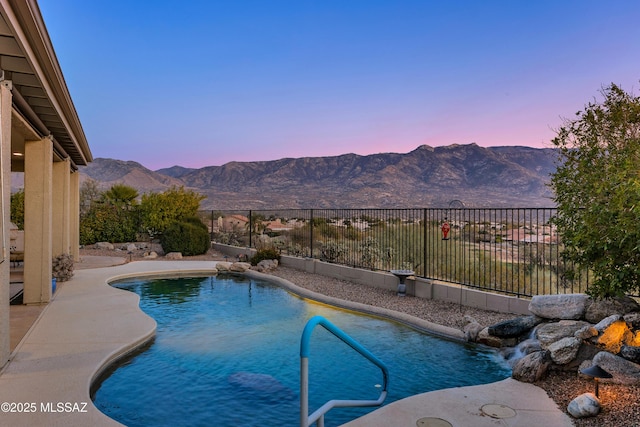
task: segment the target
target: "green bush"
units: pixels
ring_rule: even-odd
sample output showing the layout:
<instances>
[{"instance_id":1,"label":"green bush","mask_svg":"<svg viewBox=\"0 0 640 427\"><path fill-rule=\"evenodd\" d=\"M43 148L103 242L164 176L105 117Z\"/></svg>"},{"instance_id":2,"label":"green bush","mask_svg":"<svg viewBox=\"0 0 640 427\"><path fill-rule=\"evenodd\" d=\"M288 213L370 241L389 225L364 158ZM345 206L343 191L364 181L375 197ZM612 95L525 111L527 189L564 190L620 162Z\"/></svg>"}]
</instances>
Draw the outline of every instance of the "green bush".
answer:
<instances>
[{"instance_id":1,"label":"green bush","mask_svg":"<svg viewBox=\"0 0 640 427\"><path fill-rule=\"evenodd\" d=\"M10 212L11 221L17 226L19 230L24 230L24 191L25 190L21 189L15 193L11 195L10 202Z\"/></svg>"},{"instance_id":2,"label":"green bush","mask_svg":"<svg viewBox=\"0 0 640 427\"><path fill-rule=\"evenodd\" d=\"M206 226L201 227L190 222L174 222L168 226L161 237L161 243L165 253L174 252L179 252L186 256L200 255L206 253L210 247L210 241L208 232Z\"/></svg>"},{"instance_id":3,"label":"green bush","mask_svg":"<svg viewBox=\"0 0 640 427\"><path fill-rule=\"evenodd\" d=\"M638 242L640 242L640 180L637 175L640 168L640 98L613 84L602 91L604 99L601 103L590 103L572 120L567 120L552 142L557 148L560 155L559 166L551 176L551 186L554 190L558 213L552 220L556 224L565 246L562 257L581 268L592 272L595 279L590 283L587 293L596 298L607 298L629 294L637 294L640 290L640 254Z\"/></svg>"},{"instance_id":4,"label":"green bush","mask_svg":"<svg viewBox=\"0 0 640 427\"><path fill-rule=\"evenodd\" d=\"M176 221L185 222L185 218L196 217L200 202L206 197L191 190L186 190L181 187L173 187L162 193L149 193L142 196L139 208L141 224L143 228L152 238L157 235L164 233L167 228Z\"/></svg>"},{"instance_id":5,"label":"green bush","mask_svg":"<svg viewBox=\"0 0 640 427\"><path fill-rule=\"evenodd\" d=\"M257 251L257 252L250 260L251 265L256 266L260 261L265 260L272 260L274 259L280 261L281 256L277 249L273 248L262 249Z\"/></svg>"},{"instance_id":6,"label":"green bush","mask_svg":"<svg viewBox=\"0 0 640 427\"><path fill-rule=\"evenodd\" d=\"M208 232L208 226L204 224L200 218L196 216L191 216L193 217L187 217L182 219L181 222L186 223L192 224L201 228Z\"/></svg>"},{"instance_id":7,"label":"green bush","mask_svg":"<svg viewBox=\"0 0 640 427\"><path fill-rule=\"evenodd\" d=\"M109 242L114 243L136 241L137 217L136 212L107 203L95 203L91 207L80 223L80 242L83 246L99 242Z\"/></svg>"}]
</instances>

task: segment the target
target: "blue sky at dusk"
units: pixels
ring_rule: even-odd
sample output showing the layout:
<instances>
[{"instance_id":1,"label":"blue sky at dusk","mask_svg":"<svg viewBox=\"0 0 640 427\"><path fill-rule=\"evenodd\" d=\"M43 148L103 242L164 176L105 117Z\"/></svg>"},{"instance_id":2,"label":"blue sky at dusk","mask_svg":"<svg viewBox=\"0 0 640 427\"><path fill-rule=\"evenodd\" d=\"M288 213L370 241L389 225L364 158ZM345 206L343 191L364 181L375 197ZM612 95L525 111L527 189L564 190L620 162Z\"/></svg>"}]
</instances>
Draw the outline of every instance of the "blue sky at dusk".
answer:
<instances>
[{"instance_id":1,"label":"blue sky at dusk","mask_svg":"<svg viewBox=\"0 0 640 427\"><path fill-rule=\"evenodd\" d=\"M115 0L39 0L39 5L94 157L134 160L153 170L171 166L200 167L236 161L274 160L286 157L329 156L350 153L408 152L423 144L434 146L475 142L481 146L514 145L548 147L563 117L570 118L587 103L599 98L599 89L613 82L637 94L640 84L640 2L635 0L525 1L304 0L148 1Z\"/></svg>"}]
</instances>

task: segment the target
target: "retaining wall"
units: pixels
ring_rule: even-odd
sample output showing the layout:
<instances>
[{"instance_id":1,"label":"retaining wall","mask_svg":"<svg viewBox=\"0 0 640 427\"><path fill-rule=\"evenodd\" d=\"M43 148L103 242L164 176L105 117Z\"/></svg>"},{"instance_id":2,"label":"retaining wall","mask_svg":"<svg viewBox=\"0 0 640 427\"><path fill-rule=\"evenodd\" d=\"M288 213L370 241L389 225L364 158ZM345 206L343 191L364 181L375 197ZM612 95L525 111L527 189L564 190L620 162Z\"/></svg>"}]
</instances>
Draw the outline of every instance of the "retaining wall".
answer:
<instances>
[{"instance_id":1,"label":"retaining wall","mask_svg":"<svg viewBox=\"0 0 640 427\"><path fill-rule=\"evenodd\" d=\"M524 315L529 315L529 299L486 292L457 285L421 278L407 278L405 282L407 295L423 298L438 300L491 311ZM281 259L281 265L310 273L339 279L393 291L397 289L398 280L395 276L388 272L368 270L324 262L316 259L295 257L283 255ZM237 247L213 243L213 248L231 257L245 254L250 257L255 253L255 249Z\"/></svg>"}]
</instances>

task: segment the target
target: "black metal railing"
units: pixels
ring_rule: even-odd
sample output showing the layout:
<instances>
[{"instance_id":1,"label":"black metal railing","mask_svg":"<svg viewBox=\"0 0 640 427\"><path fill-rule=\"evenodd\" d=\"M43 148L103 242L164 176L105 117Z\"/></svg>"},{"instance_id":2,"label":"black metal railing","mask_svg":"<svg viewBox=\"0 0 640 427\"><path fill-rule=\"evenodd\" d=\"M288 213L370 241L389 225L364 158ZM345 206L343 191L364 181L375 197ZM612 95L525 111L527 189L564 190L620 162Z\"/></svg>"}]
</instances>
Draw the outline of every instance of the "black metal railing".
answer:
<instances>
[{"instance_id":1,"label":"black metal railing","mask_svg":"<svg viewBox=\"0 0 640 427\"><path fill-rule=\"evenodd\" d=\"M555 213L555 208L447 208L397 209L312 209L217 211L201 212L202 220L210 226L212 240L221 243L257 248L267 245L277 247L282 254L313 258L349 266L376 270L411 269L420 277L454 283L490 291L522 296L583 292L587 289L589 276L584 272L576 271L561 258L562 242L550 220Z\"/></svg>"}]
</instances>

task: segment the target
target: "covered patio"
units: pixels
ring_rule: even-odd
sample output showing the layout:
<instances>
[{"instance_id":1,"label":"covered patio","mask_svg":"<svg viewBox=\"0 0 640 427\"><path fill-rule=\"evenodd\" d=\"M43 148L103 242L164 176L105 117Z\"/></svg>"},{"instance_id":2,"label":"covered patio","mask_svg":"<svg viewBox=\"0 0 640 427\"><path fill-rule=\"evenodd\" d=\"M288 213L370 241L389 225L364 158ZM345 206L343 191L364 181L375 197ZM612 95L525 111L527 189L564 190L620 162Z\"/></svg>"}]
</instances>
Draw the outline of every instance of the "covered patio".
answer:
<instances>
[{"instance_id":1,"label":"covered patio","mask_svg":"<svg viewBox=\"0 0 640 427\"><path fill-rule=\"evenodd\" d=\"M0 298L0 367L8 361L10 352L10 277L12 264L22 266L23 304L33 306L45 305L52 299L52 258L61 254L70 254L77 260L79 255L79 177L78 168L92 162L92 155L36 0L0 0L0 165L2 216L2 253L0 272L2 290ZM12 172L23 173L25 198L24 233L24 249L12 254L10 236L10 196L12 189Z\"/></svg>"}]
</instances>

